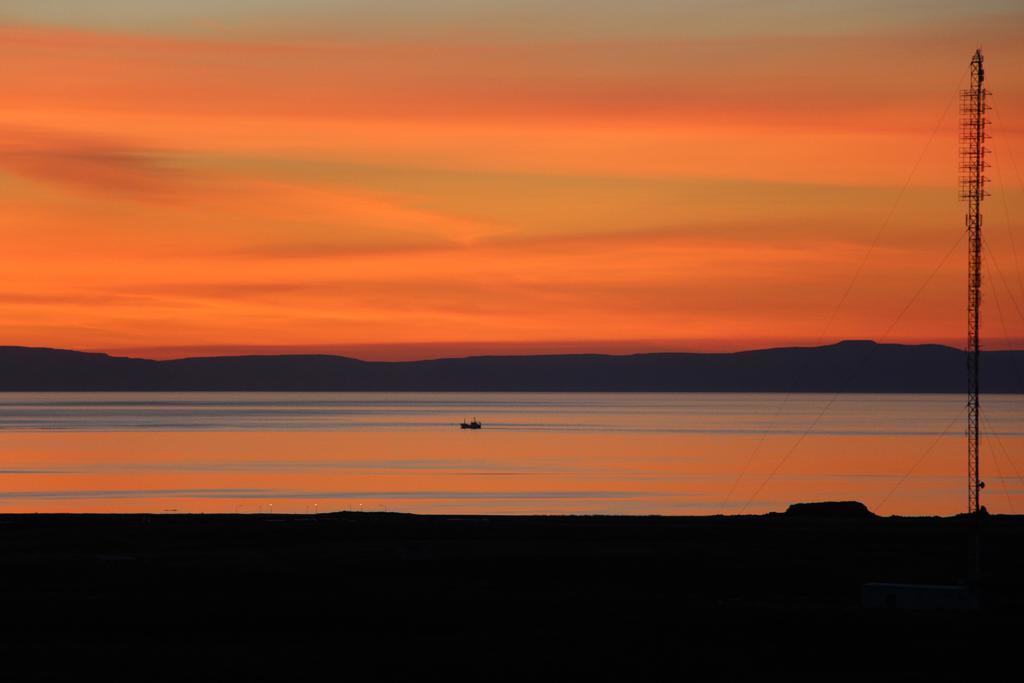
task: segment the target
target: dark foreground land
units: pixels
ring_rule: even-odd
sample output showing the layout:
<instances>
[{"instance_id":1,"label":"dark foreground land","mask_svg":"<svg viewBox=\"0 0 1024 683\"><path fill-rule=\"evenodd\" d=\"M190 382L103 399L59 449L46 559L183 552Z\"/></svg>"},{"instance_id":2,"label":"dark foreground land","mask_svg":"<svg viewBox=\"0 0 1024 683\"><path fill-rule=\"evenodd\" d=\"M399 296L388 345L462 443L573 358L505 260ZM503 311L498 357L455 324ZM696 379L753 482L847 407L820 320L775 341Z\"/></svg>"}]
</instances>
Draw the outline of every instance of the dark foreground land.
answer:
<instances>
[{"instance_id":1,"label":"dark foreground land","mask_svg":"<svg viewBox=\"0 0 1024 683\"><path fill-rule=\"evenodd\" d=\"M0 515L0 663L4 680L38 679L83 680L93 671L110 680L444 680L452 670L484 680L517 676L527 680L588 674L600 677L747 680L773 672L795 672L790 680L898 680L973 679L980 670L1017 663L1024 596L1024 517L992 516L985 523L985 605L977 612L863 610L860 585L871 580L953 584L964 578L968 525L964 518L684 517L434 517L379 513L342 513L313 516L203 515Z\"/></svg>"}]
</instances>

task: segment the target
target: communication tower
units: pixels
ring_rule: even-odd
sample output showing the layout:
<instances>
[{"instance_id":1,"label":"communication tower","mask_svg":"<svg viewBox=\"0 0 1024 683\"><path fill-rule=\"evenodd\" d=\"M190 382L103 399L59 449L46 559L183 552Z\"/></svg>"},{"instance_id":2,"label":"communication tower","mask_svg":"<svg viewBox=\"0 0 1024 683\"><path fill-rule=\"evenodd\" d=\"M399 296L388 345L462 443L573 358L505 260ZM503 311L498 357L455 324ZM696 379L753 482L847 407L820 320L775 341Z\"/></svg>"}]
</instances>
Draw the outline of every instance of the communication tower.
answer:
<instances>
[{"instance_id":1,"label":"communication tower","mask_svg":"<svg viewBox=\"0 0 1024 683\"><path fill-rule=\"evenodd\" d=\"M985 197L986 141L988 137L986 115L990 107L986 100L990 93L984 89L984 69L982 52L979 47L971 59L971 86L961 91L960 96L959 197L967 202L966 225L968 236L968 303L967 348L968 392L967 415L968 465L968 514L980 513L980 493L984 485L979 476L980 430L979 374L980 364L980 346L979 335L982 275L982 219L981 204Z\"/></svg>"}]
</instances>

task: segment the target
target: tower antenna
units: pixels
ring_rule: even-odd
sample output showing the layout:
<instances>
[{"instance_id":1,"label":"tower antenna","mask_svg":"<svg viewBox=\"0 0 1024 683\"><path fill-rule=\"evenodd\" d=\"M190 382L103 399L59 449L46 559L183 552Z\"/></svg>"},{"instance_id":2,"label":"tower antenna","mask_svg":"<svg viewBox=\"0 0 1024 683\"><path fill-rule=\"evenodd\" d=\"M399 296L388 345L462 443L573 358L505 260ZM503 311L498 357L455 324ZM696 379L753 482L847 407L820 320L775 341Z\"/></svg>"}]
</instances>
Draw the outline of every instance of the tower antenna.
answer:
<instances>
[{"instance_id":1,"label":"tower antenna","mask_svg":"<svg viewBox=\"0 0 1024 683\"><path fill-rule=\"evenodd\" d=\"M982 202L987 194L985 190L986 149L985 144L988 137L986 116L990 106L987 102L988 91L984 88L984 68L982 51L979 47L971 59L971 86L960 93L960 112L961 116L959 141L960 199L967 202L965 223L968 234L968 299L967 342L968 398L967 409L968 473L968 513L977 518L981 515L980 494L984 485L979 476L980 432L980 403L979 399L980 369L980 322L982 265L981 258ZM980 553L976 523L972 545L969 575L976 582L980 569Z\"/></svg>"},{"instance_id":2,"label":"tower antenna","mask_svg":"<svg viewBox=\"0 0 1024 683\"><path fill-rule=\"evenodd\" d=\"M959 198L968 203L965 221L969 244L967 345L968 395L967 409L969 550L966 586L928 586L911 584L869 583L863 585L862 599L865 607L881 607L961 609L976 609L980 608L981 576L981 525L984 509L980 504L980 495L984 485L979 476L980 432L979 374L980 346L979 331L982 280L981 243L982 216L981 204L985 197L986 141L988 137L986 113L990 107L986 101L990 93L984 89L983 55L979 47L971 59L971 81L969 89L960 90L959 183Z\"/></svg>"}]
</instances>

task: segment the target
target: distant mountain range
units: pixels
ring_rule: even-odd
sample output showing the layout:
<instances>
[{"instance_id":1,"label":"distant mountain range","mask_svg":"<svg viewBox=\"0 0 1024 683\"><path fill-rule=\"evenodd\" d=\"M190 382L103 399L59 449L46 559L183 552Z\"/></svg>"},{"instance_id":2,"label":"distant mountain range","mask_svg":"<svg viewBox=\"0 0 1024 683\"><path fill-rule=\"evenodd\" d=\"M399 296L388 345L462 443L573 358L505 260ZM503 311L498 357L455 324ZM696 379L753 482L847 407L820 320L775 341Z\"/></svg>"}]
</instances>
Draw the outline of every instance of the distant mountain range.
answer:
<instances>
[{"instance_id":1,"label":"distant mountain range","mask_svg":"<svg viewBox=\"0 0 1024 683\"><path fill-rule=\"evenodd\" d=\"M292 355L209 357L159 361L44 348L0 347L0 390L13 391L79 390L84 391L130 390L315 391L560 391L799 392L965 392L966 383L965 352L947 346L880 344L869 341L847 341L828 346L779 348L732 353L651 353L619 356L591 354L469 357L419 361L371 362L333 355ZM1024 351L987 351L982 356L982 388L985 393L1024 393Z\"/></svg>"}]
</instances>

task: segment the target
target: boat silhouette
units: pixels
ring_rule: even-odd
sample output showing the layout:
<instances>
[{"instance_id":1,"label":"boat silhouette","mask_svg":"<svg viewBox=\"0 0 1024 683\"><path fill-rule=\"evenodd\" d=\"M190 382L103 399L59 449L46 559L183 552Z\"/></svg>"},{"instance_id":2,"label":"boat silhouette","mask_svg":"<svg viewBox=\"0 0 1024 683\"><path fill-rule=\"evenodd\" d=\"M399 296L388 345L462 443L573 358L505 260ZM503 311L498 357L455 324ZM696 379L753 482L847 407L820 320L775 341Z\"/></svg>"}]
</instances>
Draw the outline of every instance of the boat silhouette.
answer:
<instances>
[{"instance_id":1,"label":"boat silhouette","mask_svg":"<svg viewBox=\"0 0 1024 683\"><path fill-rule=\"evenodd\" d=\"M460 429L481 429L482 425L474 416L473 420L468 422L464 421L460 424Z\"/></svg>"}]
</instances>

